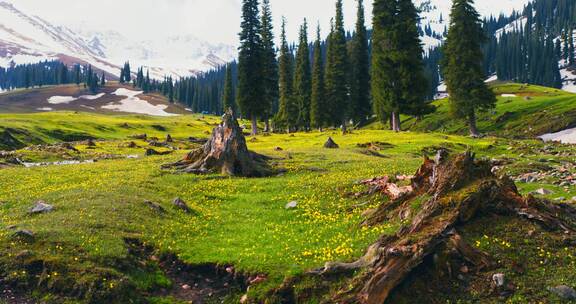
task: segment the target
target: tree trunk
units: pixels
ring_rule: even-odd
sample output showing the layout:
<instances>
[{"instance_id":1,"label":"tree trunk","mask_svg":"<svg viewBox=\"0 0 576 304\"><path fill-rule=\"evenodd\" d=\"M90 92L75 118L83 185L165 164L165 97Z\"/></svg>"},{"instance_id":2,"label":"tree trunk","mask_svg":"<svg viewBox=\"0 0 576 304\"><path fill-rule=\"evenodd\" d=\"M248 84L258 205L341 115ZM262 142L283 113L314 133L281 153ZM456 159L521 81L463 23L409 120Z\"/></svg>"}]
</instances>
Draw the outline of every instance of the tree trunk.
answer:
<instances>
[{"instance_id":1,"label":"tree trunk","mask_svg":"<svg viewBox=\"0 0 576 304\"><path fill-rule=\"evenodd\" d=\"M348 133L347 132L346 118L344 118L342 122L342 127L341 127L343 135L344 134Z\"/></svg>"},{"instance_id":2,"label":"tree trunk","mask_svg":"<svg viewBox=\"0 0 576 304\"><path fill-rule=\"evenodd\" d=\"M398 132L402 131L401 126L401 121L399 112L395 112L394 114L395 116L396 126L396 130L394 131Z\"/></svg>"},{"instance_id":3,"label":"tree trunk","mask_svg":"<svg viewBox=\"0 0 576 304\"><path fill-rule=\"evenodd\" d=\"M470 133L471 136L475 138L479 137L480 135L477 128L475 112L473 111L468 117L468 122Z\"/></svg>"},{"instance_id":4,"label":"tree trunk","mask_svg":"<svg viewBox=\"0 0 576 304\"><path fill-rule=\"evenodd\" d=\"M252 152L248 150L245 138L240 127L230 110L223 117L222 123L214 129L211 137L202 147L192 151L182 160L175 163L165 165L161 168L168 169L175 169L183 173L194 173L198 174L219 173L231 176L256 177L267 176L273 173L267 163L268 157Z\"/></svg>"},{"instance_id":5,"label":"tree trunk","mask_svg":"<svg viewBox=\"0 0 576 304\"><path fill-rule=\"evenodd\" d=\"M399 114L396 112L392 112L391 117L392 126L392 130L396 132L400 132L400 121Z\"/></svg>"},{"instance_id":6,"label":"tree trunk","mask_svg":"<svg viewBox=\"0 0 576 304\"><path fill-rule=\"evenodd\" d=\"M251 120L251 126L252 132L251 130L251 135L254 136L258 134L258 130L257 117L254 115L252 115Z\"/></svg>"},{"instance_id":7,"label":"tree trunk","mask_svg":"<svg viewBox=\"0 0 576 304\"><path fill-rule=\"evenodd\" d=\"M270 123L268 117L266 120L265 118L264 124L265 124L263 132L267 133L270 132Z\"/></svg>"}]
</instances>

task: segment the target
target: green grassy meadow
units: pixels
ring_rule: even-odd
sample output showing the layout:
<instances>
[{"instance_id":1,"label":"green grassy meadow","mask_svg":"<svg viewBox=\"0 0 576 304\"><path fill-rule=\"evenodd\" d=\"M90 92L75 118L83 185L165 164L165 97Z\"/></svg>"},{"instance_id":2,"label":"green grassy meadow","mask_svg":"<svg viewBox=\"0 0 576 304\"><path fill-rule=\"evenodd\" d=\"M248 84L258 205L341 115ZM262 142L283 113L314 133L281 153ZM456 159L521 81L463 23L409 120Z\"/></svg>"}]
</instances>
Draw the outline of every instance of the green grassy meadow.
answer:
<instances>
[{"instance_id":1,"label":"green grassy meadow","mask_svg":"<svg viewBox=\"0 0 576 304\"><path fill-rule=\"evenodd\" d=\"M199 145L188 142L188 137L207 138L211 130L219 121L218 117L194 115L160 118L137 115L110 115L76 112L53 112L28 114L0 114L0 131L12 130L14 137L26 144L53 144L71 138L77 151L61 153L37 149L15 150L12 155L29 162L52 161L63 159L98 159L96 163L26 168L12 165L0 170L0 271L5 281L32 292L32 296L53 303L98 303L99 299L129 299L135 303L179 303L175 299L154 295L152 291L171 284L153 259L144 266L135 264L126 244L126 239L136 239L155 249L156 255L173 254L186 263L194 265L208 264L233 265L237 271L248 275L263 274L266 280L247 291L251 299L262 299L287 278L297 276L328 261L350 261L362 255L365 249L382 234L395 232L403 223L393 222L370 228L360 227L362 213L386 201L378 195L357 199L350 195L367 189L359 181L377 176L414 173L421 163L424 154L431 154L441 146L457 153L470 149L480 157L514 160L502 170L511 174L529 172L542 161L542 153L529 153L549 145L556 151L572 151L573 147L557 144L545 144L535 140L519 140L491 137L472 139L465 136L412 131L399 133L364 128L345 135L337 131L263 135L247 138L249 149L273 157L272 165L287 171L267 179L223 178L217 175L188 175L162 170L160 165L181 159L191 149ZM574 108L572 95L537 88L532 101L540 107L547 103L548 115L564 114L570 102ZM536 272L521 277L527 291L541 286L530 282L532 274L544 281L537 284L559 281L562 275L575 285L576 279L561 268L575 263L566 256L576 254L572 247L565 256L569 264L555 263L545 277ZM148 142L128 138L143 133L163 140L169 133L175 140L176 151L166 156L144 156ZM549 198L576 196L576 189L545 182L517 184L524 194L542 187L555 191ZM520 106L525 100L518 96L510 102L501 100L496 111L538 115L535 109ZM54 205L55 211L46 214L28 215L28 209L39 199ZM513 121L491 128L487 120L478 125L484 130L519 130ZM378 156L366 154L361 145L377 141L383 148ZM177 196L187 202L194 212L189 214L174 208L171 203ZM439 112L416 124L424 129L446 112L446 107L440 105ZM26 229L34 233L34 241L14 237L14 229ZM557 163L574 160L559 153L545 156ZM460 133L462 126L456 123L444 125L443 132ZM322 146L330 135L341 149L327 150ZM156 202L166 210L163 214L151 209L144 201ZM498 87L503 92L526 92L515 85ZM238 291L225 299L235 304L243 293ZM529 244L518 240L509 240L520 250ZM80 140L94 137L96 146L90 147ZM285 204L297 200L297 209L286 209Z\"/></svg>"}]
</instances>

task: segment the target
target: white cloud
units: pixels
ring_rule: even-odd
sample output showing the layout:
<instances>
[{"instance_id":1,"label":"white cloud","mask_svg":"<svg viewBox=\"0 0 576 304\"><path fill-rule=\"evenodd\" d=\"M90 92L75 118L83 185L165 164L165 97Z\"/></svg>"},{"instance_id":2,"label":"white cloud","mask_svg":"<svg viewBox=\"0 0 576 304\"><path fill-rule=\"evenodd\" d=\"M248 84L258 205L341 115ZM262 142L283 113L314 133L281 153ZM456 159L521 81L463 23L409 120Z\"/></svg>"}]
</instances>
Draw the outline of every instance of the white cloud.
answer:
<instances>
[{"instance_id":1,"label":"white cloud","mask_svg":"<svg viewBox=\"0 0 576 304\"><path fill-rule=\"evenodd\" d=\"M203 40L233 44L237 44L241 12L241 0L11 0L14 5L57 24L73 27L82 27L88 30L114 30L136 38L148 38L152 36L166 36L174 34L192 34ZM286 16L288 23L288 30L289 40L297 39L298 28L304 18L308 19L311 29L310 38L314 37L314 33L317 22L320 22L324 36L329 28L329 22L335 11L335 0L270 0L277 34L279 33L281 17ZM356 17L356 0L344 0L345 19L346 27L352 30ZM367 8L365 12L370 13L371 0L365 0Z\"/></svg>"}]
</instances>

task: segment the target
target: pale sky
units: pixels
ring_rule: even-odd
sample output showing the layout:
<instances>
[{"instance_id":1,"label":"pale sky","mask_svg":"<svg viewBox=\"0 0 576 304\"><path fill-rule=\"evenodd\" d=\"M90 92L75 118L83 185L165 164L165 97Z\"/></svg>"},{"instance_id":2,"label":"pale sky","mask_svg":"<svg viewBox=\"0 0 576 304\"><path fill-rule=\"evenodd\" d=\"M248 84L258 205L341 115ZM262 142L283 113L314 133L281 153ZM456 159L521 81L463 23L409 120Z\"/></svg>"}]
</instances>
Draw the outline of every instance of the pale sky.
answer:
<instances>
[{"instance_id":1,"label":"pale sky","mask_svg":"<svg viewBox=\"0 0 576 304\"><path fill-rule=\"evenodd\" d=\"M192 34L201 39L214 43L223 43L237 45L241 11L241 0L10 0L16 7L44 18L58 25L63 25L73 27L81 26L88 30L115 30L123 34L138 38L148 38L152 35ZM329 29L330 20L335 12L335 0L270 0L277 34L279 36L281 16L286 16L288 23L288 35L290 40L296 40L299 26L304 18L308 19L311 29L309 38L313 38L317 22L320 22L324 37ZM344 0L345 21L347 29L352 29L356 18L356 0ZM371 0L365 0L367 23L370 23Z\"/></svg>"}]
</instances>

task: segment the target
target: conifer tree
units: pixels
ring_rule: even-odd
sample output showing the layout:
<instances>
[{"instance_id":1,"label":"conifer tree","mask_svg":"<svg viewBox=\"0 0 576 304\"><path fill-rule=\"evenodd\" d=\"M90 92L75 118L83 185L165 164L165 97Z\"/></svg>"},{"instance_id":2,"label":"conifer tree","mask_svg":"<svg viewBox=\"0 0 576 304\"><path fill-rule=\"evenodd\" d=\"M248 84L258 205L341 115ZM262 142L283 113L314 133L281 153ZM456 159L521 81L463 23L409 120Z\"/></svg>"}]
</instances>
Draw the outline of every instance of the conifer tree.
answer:
<instances>
[{"instance_id":1,"label":"conifer tree","mask_svg":"<svg viewBox=\"0 0 576 304\"><path fill-rule=\"evenodd\" d=\"M298 111L296 126L308 130L310 126L310 109L311 87L311 82L310 53L308 43L307 21L304 18L304 22L300 29L299 44L296 56L296 60L294 80L294 96Z\"/></svg>"},{"instance_id":2,"label":"conifer tree","mask_svg":"<svg viewBox=\"0 0 576 304\"><path fill-rule=\"evenodd\" d=\"M314 46L312 80L311 102L310 115L310 124L312 128L317 128L321 130L326 121L326 109L324 103L325 98L324 77L324 66L321 46L320 27L318 24L316 39Z\"/></svg>"},{"instance_id":3,"label":"conifer tree","mask_svg":"<svg viewBox=\"0 0 576 304\"><path fill-rule=\"evenodd\" d=\"M258 118L263 118L269 110L269 105L263 100L265 93L264 87L265 85L262 70L263 47L261 33L261 23L258 14L259 9L258 0L243 0L242 11L242 18L240 38L240 44L238 60L238 75L237 100L243 115L251 120L252 130L252 136L258 133L257 124Z\"/></svg>"},{"instance_id":4,"label":"conifer tree","mask_svg":"<svg viewBox=\"0 0 576 304\"><path fill-rule=\"evenodd\" d=\"M398 46L400 55L397 66L398 70L400 89L400 103L406 105L400 110L400 114L412 115L419 118L436 110L426 99L428 87L428 80L424 72L423 53L418 27L419 20L418 11L411 0L398 0L398 14L396 17L400 33ZM400 130L400 120L397 116L398 127Z\"/></svg>"},{"instance_id":5,"label":"conifer tree","mask_svg":"<svg viewBox=\"0 0 576 304\"><path fill-rule=\"evenodd\" d=\"M397 47L396 42L393 37L397 37L395 25L395 16L398 10L396 0L375 0L373 6L372 56L371 77L371 89L373 104L373 110L380 122L384 123L391 122L391 128L394 130L399 130L396 119L399 108L395 103L398 98L398 94L394 85L395 81L398 77L395 67L394 61L397 54Z\"/></svg>"},{"instance_id":6,"label":"conifer tree","mask_svg":"<svg viewBox=\"0 0 576 304\"><path fill-rule=\"evenodd\" d=\"M237 108L235 100L233 81L232 68L231 64L226 65L226 72L224 89L223 98L223 111L227 111L228 109L232 109L234 115L237 115Z\"/></svg>"},{"instance_id":7,"label":"conifer tree","mask_svg":"<svg viewBox=\"0 0 576 304\"><path fill-rule=\"evenodd\" d=\"M346 122L348 115L349 92L348 83L348 67L346 37L344 26L344 20L342 8L342 0L337 0L336 5L336 14L333 27L328 40L327 58L325 80L326 87L327 109L330 114L332 124L336 125L341 124L343 132L346 132Z\"/></svg>"},{"instance_id":8,"label":"conifer tree","mask_svg":"<svg viewBox=\"0 0 576 304\"><path fill-rule=\"evenodd\" d=\"M296 123L297 115L297 108L294 103L293 88L293 61L292 54L289 47L286 36L286 20L282 19L281 39L281 43L279 61L279 110L275 122L279 127L283 127L289 132L293 129Z\"/></svg>"},{"instance_id":9,"label":"conifer tree","mask_svg":"<svg viewBox=\"0 0 576 304\"><path fill-rule=\"evenodd\" d=\"M106 82L105 74L106 73L102 72L101 77L101 82L100 84L102 87L105 86Z\"/></svg>"},{"instance_id":10,"label":"conifer tree","mask_svg":"<svg viewBox=\"0 0 576 304\"><path fill-rule=\"evenodd\" d=\"M272 114L273 104L277 101L279 93L278 82L278 64L276 56L276 50L274 42L273 26L272 13L270 7L269 0L263 0L262 5L262 11L261 22L262 28L261 33L263 50L261 67L264 86L263 102L266 109L262 117L265 123L265 132L269 132L269 119Z\"/></svg>"},{"instance_id":11,"label":"conifer tree","mask_svg":"<svg viewBox=\"0 0 576 304\"><path fill-rule=\"evenodd\" d=\"M455 117L467 120L471 136L479 136L476 124L476 114L478 110L487 109L495 107L496 99L494 94L485 83L485 77L482 65L483 58L482 45L486 40L478 12L473 6L473 0L454 0L450 16L451 20L447 39L444 46L444 56L442 62L444 78L447 86L452 113Z\"/></svg>"},{"instance_id":12,"label":"conifer tree","mask_svg":"<svg viewBox=\"0 0 576 304\"><path fill-rule=\"evenodd\" d=\"M370 82L369 59L369 54L367 32L365 24L364 7L363 0L358 0L357 22L354 35L351 43L350 54L351 65L350 86L350 94L351 116L355 123L361 123L365 122L371 112L370 95Z\"/></svg>"}]
</instances>

